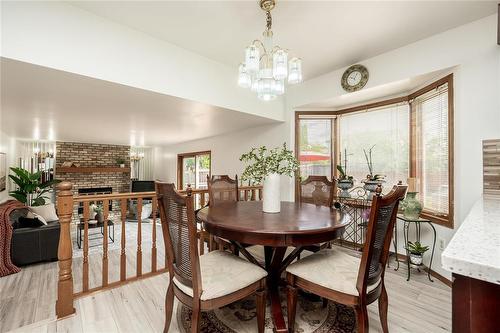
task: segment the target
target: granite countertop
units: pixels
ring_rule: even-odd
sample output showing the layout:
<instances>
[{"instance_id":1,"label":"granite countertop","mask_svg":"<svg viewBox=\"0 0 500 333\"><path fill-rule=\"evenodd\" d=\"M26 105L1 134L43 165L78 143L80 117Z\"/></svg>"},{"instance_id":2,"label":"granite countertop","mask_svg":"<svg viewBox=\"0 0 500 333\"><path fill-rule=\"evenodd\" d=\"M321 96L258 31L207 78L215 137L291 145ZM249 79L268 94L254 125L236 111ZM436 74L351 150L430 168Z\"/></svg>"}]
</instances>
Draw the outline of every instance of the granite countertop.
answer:
<instances>
[{"instance_id":1,"label":"granite countertop","mask_svg":"<svg viewBox=\"0 0 500 333\"><path fill-rule=\"evenodd\" d=\"M475 204L462 224L442 254L442 267L451 272L500 285L500 196L483 195Z\"/></svg>"}]
</instances>

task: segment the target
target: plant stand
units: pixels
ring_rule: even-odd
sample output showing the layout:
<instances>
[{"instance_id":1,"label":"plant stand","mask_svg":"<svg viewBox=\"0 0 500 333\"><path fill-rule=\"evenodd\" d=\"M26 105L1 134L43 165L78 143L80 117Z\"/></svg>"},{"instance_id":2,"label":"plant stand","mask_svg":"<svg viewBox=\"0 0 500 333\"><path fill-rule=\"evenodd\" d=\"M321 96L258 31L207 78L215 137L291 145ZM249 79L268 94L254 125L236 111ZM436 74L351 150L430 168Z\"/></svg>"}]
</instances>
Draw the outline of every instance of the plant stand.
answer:
<instances>
[{"instance_id":1,"label":"plant stand","mask_svg":"<svg viewBox=\"0 0 500 333\"><path fill-rule=\"evenodd\" d=\"M421 227L421 223L425 223L429 225L433 232L433 241L429 266L427 271L428 279L432 282L434 282L431 277L431 269L435 250L436 238L436 230L431 221L427 219L419 218L417 220L405 218L402 214L398 214L396 218L404 222L403 230L404 236L404 241L406 252L406 262L408 270L407 277L407 281L411 280L410 279L411 273L411 268L417 268L418 271L420 271L420 267L424 264L419 265L415 265L410 262L410 254L408 250L408 240L409 228L412 223L415 227L416 237L416 241L420 243ZM396 220L394 234L395 232L393 244L395 248L395 252L397 264L395 271L399 270L399 265L400 261L398 258L397 235L397 222Z\"/></svg>"}]
</instances>

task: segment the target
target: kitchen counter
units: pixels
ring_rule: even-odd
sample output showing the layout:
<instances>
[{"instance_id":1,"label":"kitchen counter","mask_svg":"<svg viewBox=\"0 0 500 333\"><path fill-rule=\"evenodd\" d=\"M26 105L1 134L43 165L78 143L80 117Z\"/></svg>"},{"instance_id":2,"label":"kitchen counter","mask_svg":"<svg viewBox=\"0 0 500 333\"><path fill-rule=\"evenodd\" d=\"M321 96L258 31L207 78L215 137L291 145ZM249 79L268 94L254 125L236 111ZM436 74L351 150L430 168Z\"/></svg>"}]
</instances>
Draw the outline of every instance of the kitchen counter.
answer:
<instances>
[{"instance_id":1,"label":"kitchen counter","mask_svg":"<svg viewBox=\"0 0 500 333\"><path fill-rule=\"evenodd\" d=\"M442 254L442 267L452 273L500 285L500 196L483 195L474 205L470 212Z\"/></svg>"}]
</instances>

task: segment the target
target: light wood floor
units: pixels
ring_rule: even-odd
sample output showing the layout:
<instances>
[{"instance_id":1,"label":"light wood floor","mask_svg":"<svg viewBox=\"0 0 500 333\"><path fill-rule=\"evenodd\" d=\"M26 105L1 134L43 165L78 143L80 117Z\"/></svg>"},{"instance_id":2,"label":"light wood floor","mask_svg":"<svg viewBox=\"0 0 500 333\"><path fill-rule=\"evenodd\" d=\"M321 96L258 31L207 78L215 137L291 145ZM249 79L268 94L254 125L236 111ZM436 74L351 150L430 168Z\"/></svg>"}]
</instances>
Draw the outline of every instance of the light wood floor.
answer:
<instances>
[{"instance_id":1,"label":"light wood floor","mask_svg":"<svg viewBox=\"0 0 500 333\"><path fill-rule=\"evenodd\" d=\"M164 299L168 281L168 275L164 274L136 282L111 290L96 293L75 301L76 315L56 322L54 309L56 297L57 273L57 263L46 263L26 267L20 273L0 279L0 332L73 332L161 332L164 324ZM424 273L414 273L410 282L406 282L406 268L402 267L395 273L393 264L386 271L386 282L389 298L389 328L391 332L433 333L451 332L451 289L436 279L432 284ZM91 287L99 285L101 277L100 255L94 254L90 261L91 278ZM370 332L381 332L377 304L369 305ZM118 279L119 251L112 251L110 255L110 281ZM135 248L131 247L128 251L127 276L135 276ZM76 258L74 264L75 290L81 290L81 258ZM143 273L150 271L150 250L143 249ZM163 243L158 241L159 259L159 268L164 267ZM179 332L174 314L169 332Z\"/></svg>"}]
</instances>

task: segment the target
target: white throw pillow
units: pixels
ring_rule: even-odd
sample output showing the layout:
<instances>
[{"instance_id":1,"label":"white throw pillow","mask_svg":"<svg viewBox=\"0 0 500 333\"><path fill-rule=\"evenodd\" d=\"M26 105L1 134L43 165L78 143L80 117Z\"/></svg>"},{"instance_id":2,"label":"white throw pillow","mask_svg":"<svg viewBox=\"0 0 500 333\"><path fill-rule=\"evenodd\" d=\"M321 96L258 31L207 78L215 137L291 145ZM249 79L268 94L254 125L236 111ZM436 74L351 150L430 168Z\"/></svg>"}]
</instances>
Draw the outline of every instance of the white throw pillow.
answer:
<instances>
[{"instance_id":1,"label":"white throw pillow","mask_svg":"<svg viewBox=\"0 0 500 333\"><path fill-rule=\"evenodd\" d=\"M148 203L148 204L143 205L141 215L141 220L148 219L152 212L152 203Z\"/></svg>"},{"instance_id":2,"label":"white throw pillow","mask_svg":"<svg viewBox=\"0 0 500 333\"><path fill-rule=\"evenodd\" d=\"M55 207L53 203L52 203L41 206L37 206L29 207L30 211L37 215L42 217L45 221L49 222L51 221L55 221L59 219L56 213Z\"/></svg>"}]
</instances>

